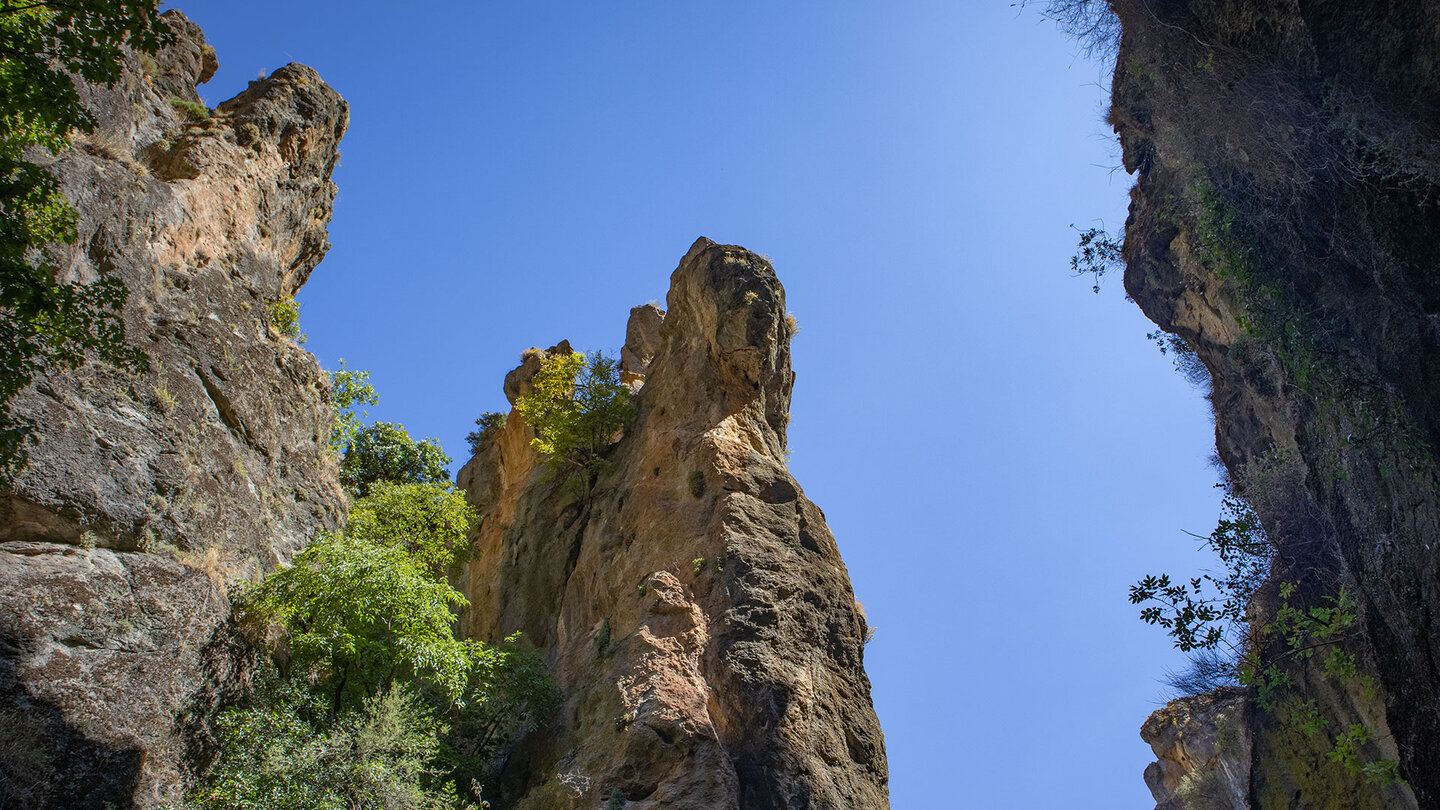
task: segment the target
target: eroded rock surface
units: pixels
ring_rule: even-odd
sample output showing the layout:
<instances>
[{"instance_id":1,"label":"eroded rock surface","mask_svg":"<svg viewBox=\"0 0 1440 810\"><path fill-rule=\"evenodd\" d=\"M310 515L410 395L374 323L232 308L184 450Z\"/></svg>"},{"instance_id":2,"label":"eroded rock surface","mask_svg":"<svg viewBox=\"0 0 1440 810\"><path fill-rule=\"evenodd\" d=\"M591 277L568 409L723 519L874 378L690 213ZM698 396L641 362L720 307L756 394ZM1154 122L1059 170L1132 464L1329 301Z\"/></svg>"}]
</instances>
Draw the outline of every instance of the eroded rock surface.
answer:
<instances>
[{"instance_id":1,"label":"eroded rock surface","mask_svg":"<svg viewBox=\"0 0 1440 810\"><path fill-rule=\"evenodd\" d=\"M270 304L294 294L328 249L326 230L336 189L330 178L348 118L347 104L309 68L292 64L257 82L202 121L188 121L171 100L199 102L195 85L213 75L216 57L195 25L174 10L165 14L178 40L153 60L132 56L123 77L114 87L82 87L82 95L100 125L50 166L79 213L79 238L68 257L66 280L123 279L130 292L124 313L128 340L150 358L150 371L135 375L98 364L41 379L18 400L18 410L38 427L27 469L0 492L0 807L157 807L178 801L183 790L188 713L209 704L239 676L224 628L230 612L225 583L261 572L290 557L314 532L338 525L344 501L327 447L330 422L328 380L311 355L267 325Z\"/></svg>"},{"instance_id":2,"label":"eroded rock surface","mask_svg":"<svg viewBox=\"0 0 1440 810\"><path fill-rule=\"evenodd\" d=\"M513 752L505 772L503 806L551 810L596 806L620 792L630 808L888 808L886 753L863 666L864 622L823 512L806 498L786 467L785 433L792 382L784 293L769 262L743 249L700 239L673 273L665 313L652 305L633 310L624 355L627 372L640 376L636 417L609 457L615 468L597 477L550 474L527 443L531 434L517 414L462 470L458 481L485 518L477 538L479 557L463 575L462 588L473 604L460 625L472 637L492 640L519 629L550 659L567 701L561 711ZM505 381L508 395L526 378L519 370Z\"/></svg>"}]
</instances>

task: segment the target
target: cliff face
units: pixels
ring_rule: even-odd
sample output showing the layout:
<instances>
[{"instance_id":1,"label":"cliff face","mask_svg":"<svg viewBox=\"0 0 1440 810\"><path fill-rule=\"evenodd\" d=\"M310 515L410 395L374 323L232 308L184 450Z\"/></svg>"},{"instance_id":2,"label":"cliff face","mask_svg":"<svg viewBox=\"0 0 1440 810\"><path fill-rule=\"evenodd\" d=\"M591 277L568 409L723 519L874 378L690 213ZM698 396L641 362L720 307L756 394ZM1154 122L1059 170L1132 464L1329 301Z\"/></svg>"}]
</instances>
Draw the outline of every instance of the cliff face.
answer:
<instances>
[{"instance_id":1,"label":"cliff face","mask_svg":"<svg viewBox=\"0 0 1440 810\"><path fill-rule=\"evenodd\" d=\"M473 604L460 623L467 636L492 640L519 629L544 653L566 698L564 708L513 753L505 769L503 806L544 809L593 807L620 792L633 808L888 808L885 748L862 665L866 627L823 513L804 494L786 469L785 433L792 382L784 293L769 263L745 249L697 240L674 273L665 313L652 305L633 309L622 358L639 413L609 456L614 470L596 477L549 475L527 443L532 434L517 414L460 472L459 483L485 518L476 538L479 558L466 569L461 587ZM539 366L534 356L505 380L512 403Z\"/></svg>"},{"instance_id":2,"label":"cliff face","mask_svg":"<svg viewBox=\"0 0 1440 810\"><path fill-rule=\"evenodd\" d=\"M1124 30L1115 73L1112 119L1120 135L1127 169L1138 174L1125 234L1126 289L1151 319L1190 345L1212 375L1218 451L1232 479L1258 510L1277 552L1274 570L1252 604L1254 637L1289 682L1251 712L1250 802L1256 807L1405 807L1440 803L1440 631L1433 620L1440 605L1440 482L1435 464L1440 432L1440 68L1440 4L1302 0L1113 0ZM1355 622L1309 657L1284 651L1285 606L1306 610L1334 605L1342 593L1355 599ZM1324 666L1328 646L1353 657L1356 667ZM1385 774L1394 764L1410 789Z\"/></svg>"},{"instance_id":3,"label":"cliff face","mask_svg":"<svg viewBox=\"0 0 1440 810\"><path fill-rule=\"evenodd\" d=\"M128 340L148 354L151 370L137 376L99 364L38 380L17 406L38 428L27 469L0 492L0 807L102 807L157 806L179 799L193 714L212 704L243 675L243 662L228 643L226 581L259 573L287 558L316 531L337 526L344 501L327 447L330 419L327 379L311 355L267 326L269 304L294 294L328 249L326 230L336 189L330 178L348 116L346 103L309 68L292 64L257 82L202 121L187 121L170 100L199 102L195 87L215 73L215 58L197 27L173 10L165 15L178 40L153 60L133 56L116 86L80 88L100 126L50 166L79 213L79 239L69 254L65 280L123 279L130 293L124 312Z\"/></svg>"}]
</instances>

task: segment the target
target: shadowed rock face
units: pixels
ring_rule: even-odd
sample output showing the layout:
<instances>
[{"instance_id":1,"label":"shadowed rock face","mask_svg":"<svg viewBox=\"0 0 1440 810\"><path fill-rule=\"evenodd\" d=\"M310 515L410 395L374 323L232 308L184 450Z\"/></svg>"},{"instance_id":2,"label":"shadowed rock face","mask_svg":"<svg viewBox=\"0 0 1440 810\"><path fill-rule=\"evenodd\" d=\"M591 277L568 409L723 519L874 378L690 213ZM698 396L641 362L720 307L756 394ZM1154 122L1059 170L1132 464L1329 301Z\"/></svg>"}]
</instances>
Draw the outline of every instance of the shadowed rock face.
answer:
<instances>
[{"instance_id":1,"label":"shadowed rock face","mask_svg":"<svg viewBox=\"0 0 1440 810\"><path fill-rule=\"evenodd\" d=\"M460 473L459 482L485 519L476 539L480 554L461 579L472 606L460 623L466 635L490 640L520 629L544 652L567 699L563 708L513 752L505 773L503 805L525 808L590 808L619 791L637 808L888 808L886 759L862 661L866 627L821 509L810 503L786 468L785 431L793 379L783 290L768 262L750 252L701 238L673 273L666 313L649 306L634 309L623 358L638 384L637 416L610 456L614 469L593 479L547 474L528 442L531 433L517 414ZM506 379L511 400L528 378L523 367Z\"/></svg>"},{"instance_id":2,"label":"shadowed rock face","mask_svg":"<svg viewBox=\"0 0 1440 810\"><path fill-rule=\"evenodd\" d=\"M133 56L116 86L80 88L100 126L50 166L79 213L78 238L63 270L67 280L123 279L130 291L124 314L128 340L148 354L150 371L135 375L97 364L41 379L18 399L18 410L38 426L27 469L0 491L0 807L153 806L181 797L188 724L180 715L202 711L244 675L243 660L228 648L225 581L257 574L290 557L315 531L337 526L344 501L327 448L330 420L328 381L312 356L266 325L269 303L294 294L328 249L326 230L335 193L330 177L348 118L347 104L309 68L291 64L258 81L203 122L186 122L170 100L200 101L194 87L214 73L215 59L198 28L173 10L165 15L179 39L151 62Z\"/></svg>"},{"instance_id":3,"label":"shadowed rock face","mask_svg":"<svg viewBox=\"0 0 1440 810\"><path fill-rule=\"evenodd\" d=\"M1440 225L1440 2L1393 3L1299 0L1241 3L1204 0L1113 0L1124 29L1115 76L1112 115L1128 170L1138 174L1125 233L1126 290L1152 320L1186 340L1211 375L1219 457L1260 515L1277 550L1277 566L1251 606L1258 627L1273 619L1282 605L1321 608L1343 590L1357 602L1356 625L1344 634L1343 648L1356 659L1357 675L1341 677L1323 670L1324 649L1312 658L1285 655L1279 633L1263 636L1266 653L1282 660L1290 685L1277 694L1274 709L1252 711L1251 803L1256 807L1430 807L1440 804L1440 555L1440 482L1435 461L1440 442L1440 252L1436 248ZM1359 723L1368 733L1355 762L1377 767L1396 762L1410 788L1370 778L1330 756L1343 732ZM1303 734L1301 718L1314 712L1325 719L1324 731ZM1289 598L1279 594L1282 581L1295 587Z\"/></svg>"}]
</instances>

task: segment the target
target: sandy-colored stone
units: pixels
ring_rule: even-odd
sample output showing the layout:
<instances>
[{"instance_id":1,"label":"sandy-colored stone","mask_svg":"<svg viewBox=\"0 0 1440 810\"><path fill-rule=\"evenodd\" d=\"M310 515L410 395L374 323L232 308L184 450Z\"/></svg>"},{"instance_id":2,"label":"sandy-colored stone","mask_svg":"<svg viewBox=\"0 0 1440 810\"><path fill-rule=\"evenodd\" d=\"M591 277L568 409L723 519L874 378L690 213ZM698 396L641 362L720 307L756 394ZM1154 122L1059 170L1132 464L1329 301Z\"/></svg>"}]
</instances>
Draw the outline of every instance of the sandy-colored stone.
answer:
<instances>
[{"instance_id":1,"label":"sandy-colored stone","mask_svg":"<svg viewBox=\"0 0 1440 810\"><path fill-rule=\"evenodd\" d=\"M864 622L823 513L807 499L786 468L785 432L792 382L783 290L767 261L741 248L700 239L673 273L664 320L640 313L658 328L658 343L627 339L635 362L647 369L635 401L638 414L609 456L615 468L594 478L550 474L528 445L528 430L514 412L501 434L461 470L459 482L485 519L476 539L480 554L461 579L472 606L460 623L466 634L489 640L520 629L544 652L566 697L564 708L518 747L506 768L502 798L520 808L590 808L620 790L632 808L888 808L886 755L863 667Z\"/></svg>"},{"instance_id":2,"label":"sandy-colored stone","mask_svg":"<svg viewBox=\"0 0 1440 810\"><path fill-rule=\"evenodd\" d=\"M1158 759L1144 771L1145 780L1157 803L1157 810L1249 810L1251 740L1248 721L1249 702L1241 688L1227 688L1200 696L1179 698L1152 714L1142 726L1141 736L1152 748Z\"/></svg>"}]
</instances>

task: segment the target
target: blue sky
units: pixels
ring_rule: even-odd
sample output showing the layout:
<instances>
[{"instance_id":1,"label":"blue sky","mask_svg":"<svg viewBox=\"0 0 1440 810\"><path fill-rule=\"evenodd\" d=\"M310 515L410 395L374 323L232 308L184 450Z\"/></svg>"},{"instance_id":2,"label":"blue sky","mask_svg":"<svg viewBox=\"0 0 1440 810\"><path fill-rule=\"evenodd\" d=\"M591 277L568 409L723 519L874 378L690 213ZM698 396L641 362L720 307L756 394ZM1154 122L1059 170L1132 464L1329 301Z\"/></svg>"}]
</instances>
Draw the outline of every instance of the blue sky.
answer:
<instances>
[{"instance_id":1,"label":"blue sky","mask_svg":"<svg viewBox=\"0 0 1440 810\"><path fill-rule=\"evenodd\" d=\"M770 255L803 330L794 343L793 473L826 513L877 634L865 657L889 751L894 808L1105 808L1153 806L1140 774L1150 757L1136 730L1163 694L1157 678L1179 662L1162 632L1138 622L1126 588L1147 572L1195 573L1207 563L1183 530L1207 534L1218 514L1208 406L1143 336L1152 328L1111 279L1099 296L1067 270L1078 227L1122 225L1129 182L1106 124L1102 70L1035 13L999 0L820 2L347 2L173 2L203 26L219 54L221 71L202 91L212 106L290 60L312 65L351 102L329 255L301 294L302 324L321 363L371 370L383 403L371 414L439 439L459 464L475 416L506 407L500 383L523 349L568 338L579 348L619 348L629 307L665 296L669 273L697 235Z\"/></svg>"}]
</instances>

